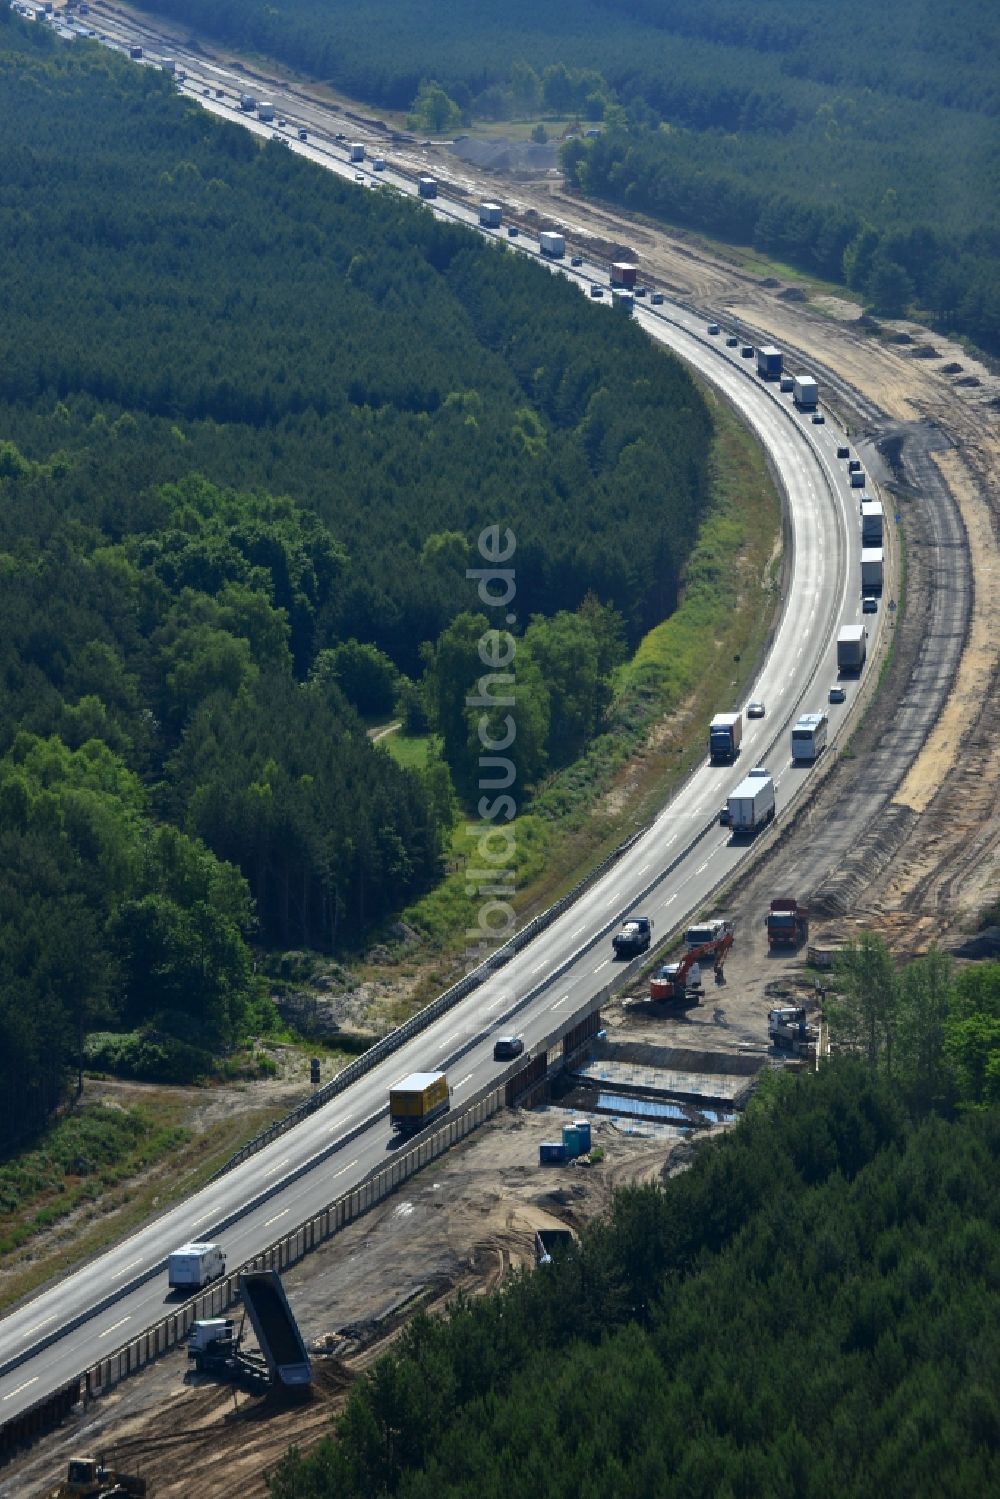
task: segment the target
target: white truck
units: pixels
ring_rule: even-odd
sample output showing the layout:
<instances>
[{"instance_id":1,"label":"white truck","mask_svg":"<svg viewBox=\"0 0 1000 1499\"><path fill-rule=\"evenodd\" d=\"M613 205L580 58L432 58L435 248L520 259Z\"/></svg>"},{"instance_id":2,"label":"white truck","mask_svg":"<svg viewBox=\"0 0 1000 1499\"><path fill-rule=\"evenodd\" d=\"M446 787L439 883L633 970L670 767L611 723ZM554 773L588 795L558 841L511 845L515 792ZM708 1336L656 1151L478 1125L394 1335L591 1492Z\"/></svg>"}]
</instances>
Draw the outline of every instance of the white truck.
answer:
<instances>
[{"instance_id":1,"label":"white truck","mask_svg":"<svg viewBox=\"0 0 1000 1499\"><path fill-rule=\"evenodd\" d=\"M800 410L815 410L818 404L818 387L815 378L803 375L794 377L793 386L793 402Z\"/></svg>"},{"instance_id":2,"label":"white truck","mask_svg":"<svg viewBox=\"0 0 1000 1499\"><path fill-rule=\"evenodd\" d=\"M423 199L433 199L437 197L437 181L434 177L428 176L421 176L418 180L418 194Z\"/></svg>"},{"instance_id":3,"label":"white truck","mask_svg":"<svg viewBox=\"0 0 1000 1499\"><path fill-rule=\"evenodd\" d=\"M198 1291L211 1282L224 1276L226 1272L226 1262L224 1252L218 1244L203 1242L193 1242L183 1245L168 1256L168 1283L170 1288Z\"/></svg>"},{"instance_id":4,"label":"white truck","mask_svg":"<svg viewBox=\"0 0 1000 1499\"><path fill-rule=\"evenodd\" d=\"M270 122L274 120L275 114L275 107L272 101L261 101L258 106L258 118L263 122Z\"/></svg>"},{"instance_id":5,"label":"white truck","mask_svg":"<svg viewBox=\"0 0 1000 1499\"><path fill-rule=\"evenodd\" d=\"M849 625L841 628L838 634L837 645L837 661L838 671L842 673L860 673L864 666L866 658L867 633L864 627L859 625Z\"/></svg>"},{"instance_id":6,"label":"white truck","mask_svg":"<svg viewBox=\"0 0 1000 1499\"><path fill-rule=\"evenodd\" d=\"M479 224L484 227L497 228L502 225L502 205L497 203L484 201L479 204Z\"/></svg>"},{"instance_id":7,"label":"white truck","mask_svg":"<svg viewBox=\"0 0 1000 1499\"><path fill-rule=\"evenodd\" d=\"M727 799L728 825L734 833L755 833L773 820L775 813L775 796L773 779L765 767L755 767Z\"/></svg>"},{"instance_id":8,"label":"white truck","mask_svg":"<svg viewBox=\"0 0 1000 1499\"><path fill-rule=\"evenodd\" d=\"M354 142L349 145L349 160L353 163L363 162L365 158L365 148L363 143Z\"/></svg>"},{"instance_id":9,"label":"white truck","mask_svg":"<svg viewBox=\"0 0 1000 1499\"><path fill-rule=\"evenodd\" d=\"M863 594L876 594L882 591L884 584L884 555L882 546L872 547L863 546L861 554L861 588Z\"/></svg>"},{"instance_id":10,"label":"white truck","mask_svg":"<svg viewBox=\"0 0 1000 1499\"><path fill-rule=\"evenodd\" d=\"M539 235L539 248L542 255L551 258L562 258L565 254L565 238L561 233L550 231L542 231Z\"/></svg>"}]
</instances>

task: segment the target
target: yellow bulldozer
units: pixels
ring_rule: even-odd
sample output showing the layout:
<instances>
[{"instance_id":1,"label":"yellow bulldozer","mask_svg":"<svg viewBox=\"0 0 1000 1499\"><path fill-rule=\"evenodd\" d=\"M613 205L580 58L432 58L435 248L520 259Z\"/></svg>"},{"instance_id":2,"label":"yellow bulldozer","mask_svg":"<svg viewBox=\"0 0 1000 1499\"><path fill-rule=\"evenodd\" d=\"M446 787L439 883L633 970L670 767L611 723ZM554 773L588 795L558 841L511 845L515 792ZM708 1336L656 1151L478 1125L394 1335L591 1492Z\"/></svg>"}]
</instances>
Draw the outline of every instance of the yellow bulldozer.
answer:
<instances>
[{"instance_id":1,"label":"yellow bulldozer","mask_svg":"<svg viewBox=\"0 0 1000 1499\"><path fill-rule=\"evenodd\" d=\"M67 1479L50 1492L47 1499L145 1499L147 1488L145 1479L134 1475L125 1473L105 1465L103 1458L77 1457L69 1461Z\"/></svg>"}]
</instances>

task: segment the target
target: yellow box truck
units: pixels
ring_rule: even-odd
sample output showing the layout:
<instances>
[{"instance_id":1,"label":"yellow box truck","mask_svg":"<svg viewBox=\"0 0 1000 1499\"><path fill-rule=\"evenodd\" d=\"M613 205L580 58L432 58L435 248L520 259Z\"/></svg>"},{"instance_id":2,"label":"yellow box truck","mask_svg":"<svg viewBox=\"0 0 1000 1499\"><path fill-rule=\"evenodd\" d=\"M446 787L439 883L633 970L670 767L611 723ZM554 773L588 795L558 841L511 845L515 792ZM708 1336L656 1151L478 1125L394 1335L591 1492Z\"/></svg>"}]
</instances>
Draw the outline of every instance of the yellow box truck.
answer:
<instances>
[{"instance_id":1,"label":"yellow box truck","mask_svg":"<svg viewBox=\"0 0 1000 1499\"><path fill-rule=\"evenodd\" d=\"M390 1121L393 1129L402 1134L413 1134L422 1129L434 1119L448 1111L450 1107L450 1092L446 1075L442 1072L418 1072L411 1074L390 1090Z\"/></svg>"}]
</instances>

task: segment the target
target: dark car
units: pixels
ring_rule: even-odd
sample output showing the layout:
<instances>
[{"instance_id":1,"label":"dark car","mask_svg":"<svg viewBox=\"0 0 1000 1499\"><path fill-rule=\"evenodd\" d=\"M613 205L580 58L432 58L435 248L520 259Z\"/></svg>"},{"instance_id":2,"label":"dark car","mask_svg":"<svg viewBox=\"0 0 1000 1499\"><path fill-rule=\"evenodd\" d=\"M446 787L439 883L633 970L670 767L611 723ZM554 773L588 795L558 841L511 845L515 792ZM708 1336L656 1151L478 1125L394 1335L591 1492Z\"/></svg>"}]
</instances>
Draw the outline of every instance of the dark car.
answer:
<instances>
[{"instance_id":1,"label":"dark car","mask_svg":"<svg viewBox=\"0 0 1000 1499\"><path fill-rule=\"evenodd\" d=\"M494 1046L494 1060L507 1060L516 1058L524 1052L524 1042L520 1037L514 1036L499 1037Z\"/></svg>"},{"instance_id":2,"label":"dark car","mask_svg":"<svg viewBox=\"0 0 1000 1499\"><path fill-rule=\"evenodd\" d=\"M657 305L663 304L664 300L663 292L653 291L650 298L652 304Z\"/></svg>"},{"instance_id":3,"label":"dark car","mask_svg":"<svg viewBox=\"0 0 1000 1499\"><path fill-rule=\"evenodd\" d=\"M740 352L743 359L752 359L754 355L754 349L752 345L742 345Z\"/></svg>"},{"instance_id":4,"label":"dark car","mask_svg":"<svg viewBox=\"0 0 1000 1499\"><path fill-rule=\"evenodd\" d=\"M849 446L842 445L837 447L837 455L838 459L844 459L849 458L850 454Z\"/></svg>"},{"instance_id":5,"label":"dark car","mask_svg":"<svg viewBox=\"0 0 1000 1499\"><path fill-rule=\"evenodd\" d=\"M732 823L731 814L727 803L721 807L719 814L719 825L725 827L731 827Z\"/></svg>"},{"instance_id":6,"label":"dark car","mask_svg":"<svg viewBox=\"0 0 1000 1499\"><path fill-rule=\"evenodd\" d=\"M728 336L726 339L726 346L732 348L736 348L739 342L737 336Z\"/></svg>"},{"instance_id":7,"label":"dark car","mask_svg":"<svg viewBox=\"0 0 1000 1499\"><path fill-rule=\"evenodd\" d=\"M603 289L599 284L593 283L590 288L590 296L593 298L603 298Z\"/></svg>"},{"instance_id":8,"label":"dark car","mask_svg":"<svg viewBox=\"0 0 1000 1499\"><path fill-rule=\"evenodd\" d=\"M720 326L716 323L709 323L707 329L708 335L715 336L720 333ZM735 339L731 342L735 343Z\"/></svg>"},{"instance_id":9,"label":"dark car","mask_svg":"<svg viewBox=\"0 0 1000 1499\"><path fill-rule=\"evenodd\" d=\"M647 288L644 286L637 286L634 291L635 298L644 298L647 293Z\"/></svg>"},{"instance_id":10,"label":"dark car","mask_svg":"<svg viewBox=\"0 0 1000 1499\"><path fill-rule=\"evenodd\" d=\"M829 690L828 699L831 704L840 704L846 702L846 691L842 686L834 684Z\"/></svg>"},{"instance_id":11,"label":"dark car","mask_svg":"<svg viewBox=\"0 0 1000 1499\"><path fill-rule=\"evenodd\" d=\"M578 267L583 265L583 257L579 255L571 257L571 266Z\"/></svg>"},{"instance_id":12,"label":"dark car","mask_svg":"<svg viewBox=\"0 0 1000 1499\"><path fill-rule=\"evenodd\" d=\"M507 229L508 237L514 238L517 237L519 232L517 227L511 224Z\"/></svg>"},{"instance_id":13,"label":"dark car","mask_svg":"<svg viewBox=\"0 0 1000 1499\"><path fill-rule=\"evenodd\" d=\"M815 412L812 416L812 423L820 425L825 423L825 417L823 413L819 412Z\"/></svg>"},{"instance_id":14,"label":"dark car","mask_svg":"<svg viewBox=\"0 0 1000 1499\"><path fill-rule=\"evenodd\" d=\"M874 596L864 596L862 602L862 612L865 614L876 614L878 610L878 599Z\"/></svg>"}]
</instances>

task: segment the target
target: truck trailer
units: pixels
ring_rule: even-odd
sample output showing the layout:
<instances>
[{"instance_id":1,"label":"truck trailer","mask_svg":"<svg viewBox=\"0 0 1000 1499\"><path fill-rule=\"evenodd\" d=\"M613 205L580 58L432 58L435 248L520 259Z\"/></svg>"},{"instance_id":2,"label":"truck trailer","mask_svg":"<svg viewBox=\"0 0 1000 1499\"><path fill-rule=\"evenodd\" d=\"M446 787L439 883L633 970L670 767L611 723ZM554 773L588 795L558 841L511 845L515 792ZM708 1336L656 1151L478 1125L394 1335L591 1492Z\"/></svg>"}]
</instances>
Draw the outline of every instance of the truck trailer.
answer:
<instances>
[{"instance_id":1,"label":"truck trailer","mask_svg":"<svg viewBox=\"0 0 1000 1499\"><path fill-rule=\"evenodd\" d=\"M355 142L349 145L349 159L352 163L363 162L365 158L365 148L363 143Z\"/></svg>"},{"instance_id":2,"label":"truck trailer","mask_svg":"<svg viewBox=\"0 0 1000 1499\"><path fill-rule=\"evenodd\" d=\"M502 225L502 207L499 203L483 201L479 206L479 224L484 227L497 228Z\"/></svg>"},{"instance_id":3,"label":"truck trailer","mask_svg":"<svg viewBox=\"0 0 1000 1499\"><path fill-rule=\"evenodd\" d=\"M610 269L610 284L612 288L623 288L629 290L634 290L637 280L638 267L634 264L626 262L612 262Z\"/></svg>"},{"instance_id":4,"label":"truck trailer","mask_svg":"<svg viewBox=\"0 0 1000 1499\"><path fill-rule=\"evenodd\" d=\"M542 231L539 235L539 246L541 254L549 258L562 258L565 254L565 240L563 234L553 231Z\"/></svg>"},{"instance_id":5,"label":"truck trailer","mask_svg":"<svg viewBox=\"0 0 1000 1499\"><path fill-rule=\"evenodd\" d=\"M436 179L430 176L421 176L418 180L418 190L419 196L423 199L433 199L437 197L437 183Z\"/></svg>"},{"instance_id":6,"label":"truck trailer","mask_svg":"<svg viewBox=\"0 0 1000 1499\"><path fill-rule=\"evenodd\" d=\"M612 289L612 300L615 307L630 316L634 313L635 303L634 293L627 289L616 287Z\"/></svg>"},{"instance_id":7,"label":"truck trailer","mask_svg":"<svg viewBox=\"0 0 1000 1499\"><path fill-rule=\"evenodd\" d=\"M773 346L765 346L757 350L757 374L766 380L780 380L782 373L783 356L781 351Z\"/></svg>"},{"instance_id":8,"label":"truck trailer","mask_svg":"<svg viewBox=\"0 0 1000 1499\"><path fill-rule=\"evenodd\" d=\"M867 547L863 546L861 554L861 583L862 593L868 595L881 593L884 585L884 553L882 547Z\"/></svg>"},{"instance_id":9,"label":"truck trailer","mask_svg":"<svg viewBox=\"0 0 1000 1499\"><path fill-rule=\"evenodd\" d=\"M795 377L793 383L793 399L795 406L802 410L814 410L818 404L818 387L815 378L803 375Z\"/></svg>"},{"instance_id":10,"label":"truck trailer","mask_svg":"<svg viewBox=\"0 0 1000 1499\"><path fill-rule=\"evenodd\" d=\"M758 767L751 771L728 798L729 825L734 833L744 833L753 834L773 820L775 813L774 781L765 767Z\"/></svg>"},{"instance_id":11,"label":"truck trailer","mask_svg":"<svg viewBox=\"0 0 1000 1499\"><path fill-rule=\"evenodd\" d=\"M867 634L863 626L857 625L849 625L841 628L838 634L837 645L837 663L839 672L859 674L863 668L866 660Z\"/></svg>"},{"instance_id":12,"label":"truck trailer","mask_svg":"<svg viewBox=\"0 0 1000 1499\"><path fill-rule=\"evenodd\" d=\"M881 502L862 497L860 508L862 547L881 547L883 542L884 514Z\"/></svg>"},{"instance_id":13,"label":"truck trailer","mask_svg":"<svg viewBox=\"0 0 1000 1499\"><path fill-rule=\"evenodd\" d=\"M739 751L742 735L742 713L737 712L717 714L712 718L709 730L709 749L711 764L732 763Z\"/></svg>"},{"instance_id":14,"label":"truck trailer","mask_svg":"<svg viewBox=\"0 0 1000 1499\"><path fill-rule=\"evenodd\" d=\"M445 1072L436 1071L412 1073L390 1090L389 1100L390 1122L393 1129L401 1135L414 1134L450 1109L450 1090Z\"/></svg>"},{"instance_id":15,"label":"truck trailer","mask_svg":"<svg viewBox=\"0 0 1000 1499\"><path fill-rule=\"evenodd\" d=\"M257 111L259 119L264 122L270 122L274 120L275 114L275 107L272 101L261 101Z\"/></svg>"},{"instance_id":16,"label":"truck trailer","mask_svg":"<svg viewBox=\"0 0 1000 1499\"><path fill-rule=\"evenodd\" d=\"M240 94L239 106L242 112L251 113L256 110L258 101L253 95L246 93Z\"/></svg>"},{"instance_id":17,"label":"truck trailer","mask_svg":"<svg viewBox=\"0 0 1000 1499\"><path fill-rule=\"evenodd\" d=\"M192 1242L182 1246L168 1256L168 1284L171 1289L199 1290L211 1282L224 1276L226 1272L226 1262L224 1253L218 1244L203 1242Z\"/></svg>"}]
</instances>

